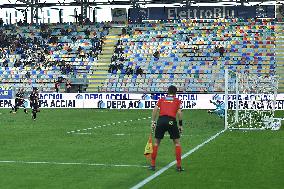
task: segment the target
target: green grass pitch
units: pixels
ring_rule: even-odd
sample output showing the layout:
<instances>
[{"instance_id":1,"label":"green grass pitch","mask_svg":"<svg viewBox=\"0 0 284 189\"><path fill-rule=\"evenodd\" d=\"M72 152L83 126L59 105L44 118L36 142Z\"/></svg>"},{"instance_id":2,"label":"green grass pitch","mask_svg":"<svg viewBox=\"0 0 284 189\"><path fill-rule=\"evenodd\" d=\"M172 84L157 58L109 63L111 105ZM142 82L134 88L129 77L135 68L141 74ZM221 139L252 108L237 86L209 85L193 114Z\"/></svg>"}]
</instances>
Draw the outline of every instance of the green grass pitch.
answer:
<instances>
[{"instance_id":1,"label":"green grass pitch","mask_svg":"<svg viewBox=\"0 0 284 189\"><path fill-rule=\"evenodd\" d=\"M10 114L8 109L0 109L0 188L7 189L109 189L130 188L154 173L150 171L145 167L148 163L143 155L144 149L150 130L150 122L151 110L107 110L85 109L43 109L38 115L38 119L34 121L20 109L17 114ZM147 184L142 188L160 188L164 189L197 188L235 189L268 188L279 189L284 187L284 128L279 131L227 131L186 158L181 162L186 171L178 174L173 166L165 172ZM208 115L205 110L184 110L184 132L181 140L183 153L187 152L203 142L224 128L223 120L214 115ZM158 170L175 160L174 148L169 136L165 136L158 151L157 166ZM283 111L277 112L278 117L283 116ZM128 165L123 167L114 165ZM74 130L75 133L66 133ZM23 162L35 162L29 164Z\"/></svg>"}]
</instances>

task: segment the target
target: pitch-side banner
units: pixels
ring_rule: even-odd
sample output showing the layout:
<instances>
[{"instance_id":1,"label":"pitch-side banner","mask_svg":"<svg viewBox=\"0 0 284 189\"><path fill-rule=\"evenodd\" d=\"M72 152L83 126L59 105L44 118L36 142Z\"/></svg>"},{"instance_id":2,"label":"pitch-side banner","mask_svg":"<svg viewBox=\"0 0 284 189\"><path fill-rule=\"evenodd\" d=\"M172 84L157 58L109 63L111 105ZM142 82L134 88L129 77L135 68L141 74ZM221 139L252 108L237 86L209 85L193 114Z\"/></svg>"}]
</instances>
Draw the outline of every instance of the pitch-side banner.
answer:
<instances>
[{"instance_id":1,"label":"pitch-side banner","mask_svg":"<svg viewBox=\"0 0 284 189\"><path fill-rule=\"evenodd\" d=\"M115 93L84 93L80 94L76 93L41 93L39 96L39 104L41 108L97 108L120 109L151 109L155 107L157 100L167 95L162 93L148 94ZM274 96L272 95L238 95L238 101L236 101L236 95L228 95L228 103L229 109L236 109L237 105L241 109L270 109L274 106L273 102ZM182 109L213 109L217 107L211 102L216 102L217 100L222 103L224 102L225 98L225 94L179 94L175 95L182 101ZM0 108L10 108L14 105L15 101L14 99L0 99ZM278 94L275 106L276 109L280 110L284 110L284 94ZM29 101L27 98L25 101L25 106L29 108Z\"/></svg>"},{"instance_id":2,"label":"pitch-side banner","mask_svg":"<svg viewBox=\"0 0 284 189\"><path fill-rule=\"evenodd\" d=\"M13 95L13 93L12 89L8 86L2 85L4 86L0 86L0 99L11 99Z\"/></svg>"}]
</instances>

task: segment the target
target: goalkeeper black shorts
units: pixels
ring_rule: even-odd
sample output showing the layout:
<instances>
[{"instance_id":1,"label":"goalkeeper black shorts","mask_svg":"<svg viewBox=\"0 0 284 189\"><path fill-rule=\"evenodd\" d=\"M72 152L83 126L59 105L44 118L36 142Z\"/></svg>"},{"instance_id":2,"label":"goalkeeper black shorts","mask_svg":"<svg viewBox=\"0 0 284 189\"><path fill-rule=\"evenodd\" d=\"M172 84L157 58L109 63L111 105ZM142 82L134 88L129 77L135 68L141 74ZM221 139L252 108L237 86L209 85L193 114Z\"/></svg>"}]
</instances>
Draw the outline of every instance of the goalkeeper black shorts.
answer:
<instances>
[{"instance_id":1,"label":"goalkeeper black shorts","mask_svg":"<svg viewBox=\"0 0 284 189\"><path fill-rule=\"evenodd\" d=\"M169 131L168 132L169 134L171 139L179 139L180 137L180 135L179 130L177 126L177 122L176 119L168 116L161 116L158 118L157 125L155 131L155 138L159 139L163 139L165 132Z\"/></svg>"}]
</instances>

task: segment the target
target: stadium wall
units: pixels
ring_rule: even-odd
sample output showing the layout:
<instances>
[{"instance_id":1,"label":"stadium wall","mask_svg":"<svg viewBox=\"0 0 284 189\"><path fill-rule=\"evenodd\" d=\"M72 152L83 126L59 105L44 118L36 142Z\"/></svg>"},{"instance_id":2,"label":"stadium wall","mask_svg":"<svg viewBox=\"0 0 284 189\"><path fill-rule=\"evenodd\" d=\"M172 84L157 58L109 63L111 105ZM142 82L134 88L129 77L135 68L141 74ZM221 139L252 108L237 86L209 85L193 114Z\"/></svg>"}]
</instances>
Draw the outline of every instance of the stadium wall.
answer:
<instances>
[{"instance_id":1,"label":"stadium wall","mask_svg":"<svg viewBox=\"0 0 284 189\"><path fill-rule=\"evenodd\" d=\"M158 99L166 95L165 93L145 94L117 93L40 93L40 98L39 103L41 108L92 108L125 109L153 109ZM224 102L225 94L177 94L177 97L183 102L182 107L184 109L213 109L216 107L209 101L214 101L218 100ZM239 109L253 109L257 108L262 109L271 109L273 104L273 95L239 95ZM0 98L0 108L11 108L14 104L15 99ZM276 110L284 110L284 93L277 95ZM229 95L228 104L230 109L234 109L236 104L235 102L236 98L236 95ZM25 106L29 109L29 101L27 98L25 101Z\"/></svg>"}]
</instances>

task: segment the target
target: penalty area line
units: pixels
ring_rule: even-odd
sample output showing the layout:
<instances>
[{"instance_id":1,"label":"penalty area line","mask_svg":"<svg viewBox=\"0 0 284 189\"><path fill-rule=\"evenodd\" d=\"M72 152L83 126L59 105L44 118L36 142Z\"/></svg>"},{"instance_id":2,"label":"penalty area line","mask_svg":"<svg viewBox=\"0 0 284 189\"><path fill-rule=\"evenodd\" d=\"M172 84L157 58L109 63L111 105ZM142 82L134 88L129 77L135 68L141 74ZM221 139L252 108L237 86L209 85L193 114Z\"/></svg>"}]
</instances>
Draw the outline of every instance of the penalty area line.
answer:
<instances>
[{"instance_id":1,"label":"penalty area line","mask_svg":"<svg viewBox=\"0 0 284 189\"><path fill-rule=\"evenodd\" d=\"M91 163L73 162L54 162L36 161L2 161L4 160L0 161L0 164L8 163L13 164L11 163L18 164L43 164L60 165L75 165L92 166L97 166L114 167L148 167L146 166L138 165L120 164L109 164L95 163Z\"/></svg>"},{"instance_id":2,"label":"penalty area line","mask_svg":"<svg viewBox=\"0 0 284 189\"><path fill-rule=\"evenodd\" d=\"M134 186L129 189L138 189L142 187L146 184L153 180L154 179L159 176L171 167L176 164L176 161L173 161L167 165L159 170L152 175L146 178ZM212 136L202 143L198 145L191 150L184 154L181 158L183 159L187 157L191 154L198 150L198 149L202 147L219 136L221 134L227 130L225 129L220 131L219 132Z\"/></svg>"}]
</instances>

